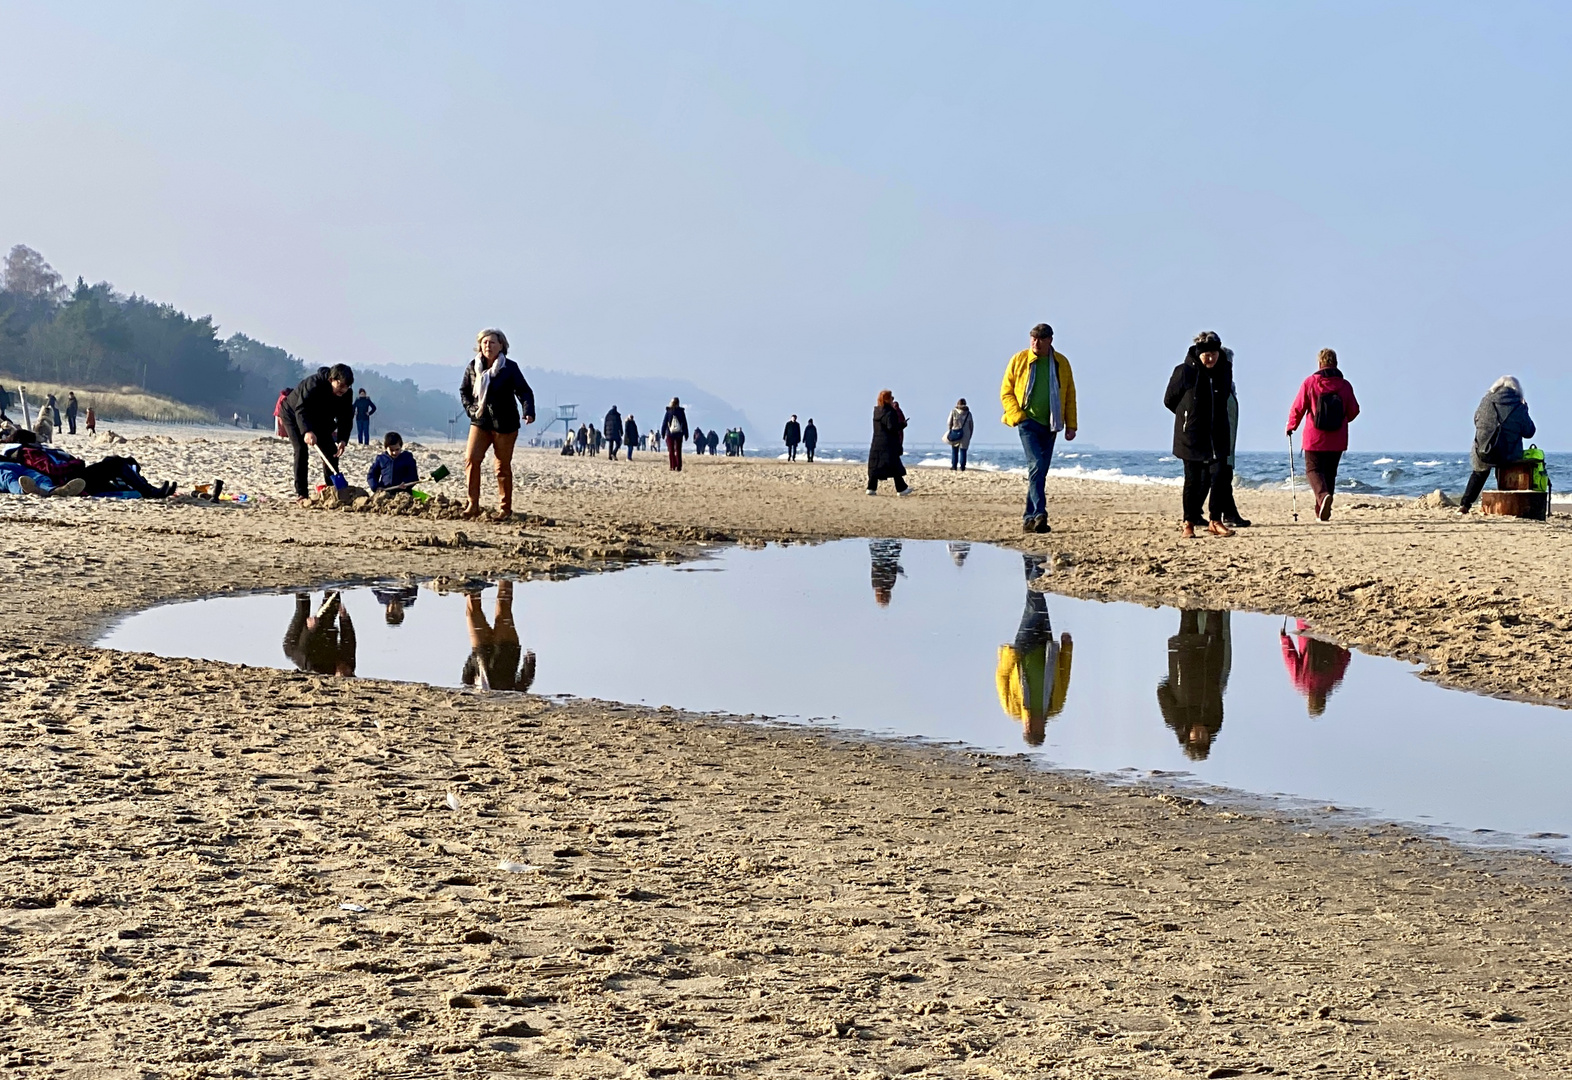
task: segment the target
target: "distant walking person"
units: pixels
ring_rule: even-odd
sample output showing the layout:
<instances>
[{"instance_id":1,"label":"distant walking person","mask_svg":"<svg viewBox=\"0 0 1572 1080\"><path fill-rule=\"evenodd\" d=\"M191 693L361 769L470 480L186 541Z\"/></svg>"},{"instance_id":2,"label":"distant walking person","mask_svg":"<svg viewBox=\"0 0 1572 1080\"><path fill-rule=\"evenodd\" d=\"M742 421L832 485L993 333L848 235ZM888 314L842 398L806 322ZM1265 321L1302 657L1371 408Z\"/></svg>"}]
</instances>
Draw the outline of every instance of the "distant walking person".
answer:
<instances>
[{"instance_id":1,"label":"distant walking person","mask_svg":"<svg viewBox=\"0 0 1572 1080\"><path fill-rule=\"evenodd\" d=\"M736 430L736 450L738 456L744 456L745 438L746 440L745 432L739 426ZM56 421L58 426L58 415Z\"/></svg>"},{"instance_id":2,"label":"distant walking person","mask_svg":"<svg viewBox=\"0 0 1572 1080\"><path fill-rule=\"evenodd\" d=\"M605 438L609 448L608 459L615 461L622 442L624 427L620 412L614 404L604 418L603 429Z\"/></svg>"},{"instance_id":3,"label":"distant walking person","mask_svg":"<svg viewBox=\"0 0 1572 1080\"><path fill-rule=\"evenodd\" d=\"M1472 472L1461 501L1460 512L1466 514L1478 498L1493 466L1519 461L1524 457L1523 439L1536 435L1536 427L1530 416L1521 384L1515 376L1503 376L1493 384L1477 408L1474 419L1475 432L1471 455Z\"/></svg>"},{"instance_id":4,"label":"distant walking person","mask_svg":"<svg viewBox=\"0 0 1572 1080\"><path fill-rule=\"evenodd\" d=\"M378 410L375 404L369 397L365 389L360 389L354 403L354 415L357 440L360 445L368 445L370 440L370 417Z\"/></svg>"},{"instance_id":5,"label":"distant walking person","mask_svg":"<svg viewBox=\"0 0 1572 1080\"><path fill-rule=\"evenodd\" d=\"M580 427L575 434L574 441L575 451L577 455L582 456L586 453L589 439L589 435L587 425L581 423Z\"/></svg>"},{"instance_id":6,"label":"distant walking person","mask_svg":"<svg viewBox=\"0 0 1572 1080\"><path fill-rule=\"evenodd\" d=\"M9 421L9 417L7 414L7 408L9 404L9 393L0 385L0 421Z\"/></svg>"},{"instance_id":7,"label":"distant walking person","mask_svg":"<svg viewBox=\"0 0 1572 1080\"><path fill-rule=\"evenodd\" d=\"M806 459L809 463L813 462L818 439L818 433L813 418L810 417L803 431L803 444L806 454Z\"/></svg>"},{"instance_id":8,"label":"distant walking person","mask_svg":"<svg viewBox=\"0 0 1572 1080\"><path fill-rule=\"evenodd\" d=\"M640 438L638 425L633 415L629 414L624 423L624 434L623 439L626 456L626 460L631 461L633 457L633 452Z\"/></svg>"},{"instance_id":9,"label":"distant walking person","mask_svg":"<svg viewBox=\"0 0 1572 1080\"><path fill-rule=\"evenodd\" d=\"M68 396L65 412L69 434L76 435L76 422L79 410L78 400L72 391Z\"/></svg>"},{"instance_id":10,"label":"distant walking person","mask_svg":"<svg viewBox=\"0 0 1572 1080\"><path fill-rule=\"evenodd\" d=\"M346 364L336 364L332 368L324 367L300 382L289 394L283 403L280 419L283 427L294 448L294 490L301 504L309 504L308 477L312 447L318 449L324 458L324 477L328 482L340 471L338 460L350 440L354 406L350 395L354 379L353 370Z\"/></svg>"},{"instance_id":11,"label":"distant walking person","mask_svg":"<svg viewBox=\"0 0 1572 1080\"><path fill-rule=\"evenodd\" d=\"M292 388L286 387L280 391L274 410L276 436L281 439L287 437L283 419L283 415L288 397Z\"/></svg>"},{"instance_id":12,"label":"distant walking person","mask_svg":"<svg viewBox=\"0 0 1572 1080\"><path fill-rule=\"evenodd\" d=\"M1187 538L1194 538L1197 527L1221 537L1233 536L1235 532L1221 520L1227 499L1224 487L1228 480L1227 465L1232 437L1228 403L1233 392L1232 365L1224 358L1220 342L1212 335L1202 335L1202 341L1189 347L1183 362L1174 369L1164 396L1164 404L1175 416L1172 454L1184 463L1183 516L1182 533ZM1208 505L1210 520L1203 516L1203 503Z\"/></svg>"},{"instance_id":13,"label":"distant walking person","mask_svg":"<svg viewBox=\"0 0 1572 1080\"><path fill-rule=\"evenodd\" d=\"M868 483L866 493L871 496L876 495L878 482L883 479L892 479L898 496L908 495L911 490L904 478L906 470L902 462L904 431L908 421L889 389L880 390L873 415L873 432L868 459Z\"/></svg>"},{"instance_id":14,"label":"distant walking person","mask_svg":"<svg viewBox=\"0 0 1572 1080\"><path fill-rule=\"evenodd\" d=\"M792 414L786 423L783 432L783 437L788 453L788 461L795 461L798 447L802 437L801 427L797 420L796 414Z\"/></svg>"},{"instance_id":15,"label":"distant walking person","mask_svg":"<svg viewBox=\"0 0 1572 1080\"><path fill-rule=\"evenodd\" d=\"M1288 415L1287 430L1290 438L1303 419L1309 418L1302 437L1305 475L1315 500L1315 515L1323 522L1331 519L1337 472L1341 457L1348 447L1348 423L1359 415L1359 406L1352 387L1339 370L1336 353L1331 349L1321 349L1318 356L1318 371L1304 379Z\"/></svg>"},{"instance_id":16,"label":"distant walking person","mask_svg":"<svg viewBox=\"0 0 1572 1080\"><path fill-rule=\"evenodd\" d=\"M709 456L715 456L720 440L720 434L716 429L711 429L706 436L706 442L707 452Z\"/></svg>"},{"instance_id":17,"label":"distant walking person","mask_svg":"<svg viewBox=\"0 0 1572 1080\"><path fill-rule=\"evenodd\" d=\"M1027 532L1049 533L1046 507L1045 484L1058 431L1064 431L1067 441L1076 438L1078 426L1075 386L1068 358L1053 349L1053 329L1042 322L1031 329L1029 347L1011 356L1001 387L1000 396L1004 410L1003 423L1016 428L1026 455L1028 470L1028 490L1022 528Z\"/></svg>"},{"instance_id":18,"label":"distant walking person","mask_svg":"<svg viewBox=\"0 0 1572 1080\"><path fill-rule=\"evenodd\" d=\"M91 405L86 409L85 420L85 429L88 435L92 435L96 433L96 425L97 419L95 410Z\"/></svg>"},{"instance_id":19,"label":"distant walking person","mask_svg":"<svg viewBox=\"0 0 1572 1080\"><path fill-rule=\"evenodd\" d=\"M466 519L480 516L481 468L488 448L493 451L499 498L499 512L504 516L511 515L513 484L512 457L521 427L535 422L535 404L532 390L519 367L508 356L509 342L501 330L489 327L477 334L475 358L466 366L460 386L460 400L471 421L464 458L467 487Z\"/></svg>"},{"instance_id":20,"label":"distant walking person","mask_svg":"<svg viewBox=\"0 0 1572 1080\"><path fill-rule=\"evenodd\" d=\"M688 426L685 411L680 405L679 398L674 396L671 400L664 415L660 430L668 451L669 470L674 471L682 471L682 446L688 435Z\"/></svg>"},{"instance_id":21,"label":"distant walking person","mask_svg":"<svg viewBox=\"0 0 1572 1080\"><path fill-rule=\"evenodd\" d=\"M55 394L51 393L47 395L46 407L49 413L53 428L57 431L62 427L61 415L58 406Z\"/></svg>"},{"instance_id":22,"label":"distant walking person","mask_svg":"<svg viewBox=\"0 0 1572 1080\"><path fill-rule=\"evenodd\" d=\"M952 450L952 459L951 470L966 471L967 452L974 430L974 419L964 398L960 398L949 416L945 438Z\"/></svg>"}]
</instances>

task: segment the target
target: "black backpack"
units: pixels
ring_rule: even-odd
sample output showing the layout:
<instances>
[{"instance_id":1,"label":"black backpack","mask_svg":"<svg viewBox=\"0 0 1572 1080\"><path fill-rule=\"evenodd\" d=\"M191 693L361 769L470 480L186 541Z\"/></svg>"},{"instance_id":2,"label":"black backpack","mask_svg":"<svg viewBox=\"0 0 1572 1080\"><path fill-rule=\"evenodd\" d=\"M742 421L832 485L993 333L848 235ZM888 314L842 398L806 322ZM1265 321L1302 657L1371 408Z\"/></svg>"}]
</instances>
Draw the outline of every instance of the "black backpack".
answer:
<instances>
[{"instance_id":1,"label":"black backpack","mask_svg":"<svg viewBox=\"0 0 1572 1080\"><path fill-rule=\"evenodd\" d=\"M1343 400L1337 390L1328 390L1317 395L1313 403L1312 422L1317 429L1330 432L1340 430L1345 424L1345 409Z\"/></svg>"}]
</instances>

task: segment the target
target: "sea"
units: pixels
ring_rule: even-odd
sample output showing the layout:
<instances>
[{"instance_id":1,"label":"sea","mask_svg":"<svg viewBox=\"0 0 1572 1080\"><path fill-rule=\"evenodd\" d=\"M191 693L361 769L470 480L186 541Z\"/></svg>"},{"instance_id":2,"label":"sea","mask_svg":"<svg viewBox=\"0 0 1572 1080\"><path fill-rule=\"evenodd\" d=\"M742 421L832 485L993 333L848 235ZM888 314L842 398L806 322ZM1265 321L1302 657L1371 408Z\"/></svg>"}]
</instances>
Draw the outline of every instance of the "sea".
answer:
<instances>
[{"instance_id":1,"label":"sea","mask_svg":"<svg viewBox=\"0 0 1572 1080\"><path fill-rule=\"evenodd\" d=\"M1470 473L1468 452L1455 450L1443 452L1346 452L1341 462L1337 491L1378 497L1419 497L1439 489L1454 498L1462 492ZM1051 475L1134 485L1182 486L1183 462L1162 451L1105 450L1093 447L1081 448L1062 442L1055 449ZM1279 452L1241 451L1236 456L1235 487L1289 490L1289 460L1286 446ZM1025 474L1027 465L1020 446L974 446L968 454L968 469ZM908 445L904 460L909 469L949 469L951 457L948 445ZM1546 461L1553 491L1572 483L1572 453L1546 453ZM821 446L815 457L826 462L865 463L866 447ZM1299 489L1304 490L1303 459L1297 452L1292 466ZM786 458L782 451L748 449L748 456Z\"/></svg>"}]
</instances>

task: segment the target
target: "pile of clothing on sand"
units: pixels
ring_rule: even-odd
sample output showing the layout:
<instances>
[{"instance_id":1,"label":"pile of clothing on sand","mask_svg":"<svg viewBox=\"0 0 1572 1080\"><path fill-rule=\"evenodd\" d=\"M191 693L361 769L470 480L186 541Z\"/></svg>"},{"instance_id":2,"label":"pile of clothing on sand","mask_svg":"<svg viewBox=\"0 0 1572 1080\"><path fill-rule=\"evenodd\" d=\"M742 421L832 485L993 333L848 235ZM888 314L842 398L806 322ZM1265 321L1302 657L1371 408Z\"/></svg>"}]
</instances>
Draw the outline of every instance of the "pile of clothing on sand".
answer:
<instances>
[{"instance_id":1,"label":"pile of clothing on sand","mask_svg":"<svg viewBox=\"0 0 1572 1080\"><path fill-rule=\"evenodd\" d=\"M73 496L80 495L122 498L164 499L176 493L173 481L155 485L144 479L135 458L112 455L90 465L65 450L43 444L34 431L18 428L0 432L0 493L52 496Z\"/></svg>"}]
</instances>

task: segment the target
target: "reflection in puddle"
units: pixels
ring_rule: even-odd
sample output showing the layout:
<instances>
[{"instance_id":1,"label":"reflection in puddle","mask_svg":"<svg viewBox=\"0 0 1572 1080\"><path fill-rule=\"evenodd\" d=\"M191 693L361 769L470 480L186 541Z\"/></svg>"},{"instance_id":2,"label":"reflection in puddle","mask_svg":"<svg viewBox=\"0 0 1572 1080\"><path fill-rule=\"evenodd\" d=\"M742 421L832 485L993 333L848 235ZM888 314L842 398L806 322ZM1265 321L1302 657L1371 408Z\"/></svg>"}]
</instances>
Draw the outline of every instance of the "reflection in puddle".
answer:
<instances>
[{"instance_id":1,"label":"reflection in puddle","mask_svg":"<svg viewBox=\"0 0 1572 1080\"><path fill-rule=\"evenodd\" d=\"M1083 601L1034 590L1027 583L1052 571L1036 557L981 544L879 540L717 552L700 567L646 566L563 581L506 582L477 592L446 594L415 585L223 598L156 608L128 617L100 641L110 647L315 672L661 704L956 742L1101 774L1159 773L1263 796L1287 795L1439 826L1525 835L1572 833L1572 802L1563 779L1572 762L1572 717L1561 710L1447 691L1414 677L1410 665L1351 653L1297 625L1261 615Z\"/></svg>"}]
</instances>

